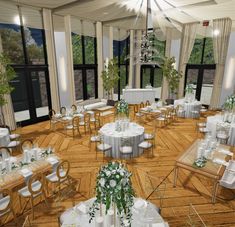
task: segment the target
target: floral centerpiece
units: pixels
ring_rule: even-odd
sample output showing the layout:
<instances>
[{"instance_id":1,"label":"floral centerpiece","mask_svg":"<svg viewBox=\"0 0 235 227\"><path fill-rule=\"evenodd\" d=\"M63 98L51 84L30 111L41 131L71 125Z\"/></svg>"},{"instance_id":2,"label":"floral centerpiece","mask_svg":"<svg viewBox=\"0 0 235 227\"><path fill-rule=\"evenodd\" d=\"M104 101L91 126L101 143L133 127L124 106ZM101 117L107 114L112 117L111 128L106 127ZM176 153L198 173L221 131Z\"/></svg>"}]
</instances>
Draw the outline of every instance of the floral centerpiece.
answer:
<instances>
[{"instance_id":1,"label":"floral centerpiece","mask_svg":"<svg viewBox=\"0 0 235 227\"><path fill-rule=\"evenodd\" d=\"M132 174L119 162L111 162L106 165L102 166L98 174L96 184L96 199L91 207L90 206L89 212L90 218L89 222L91 222L94 217L95 219L95 214L97 210L101 209L102 204L105 205L105 214L107 214L108 210L114 208L114 210L117 209L117 215L120 220L121 226L130 226L132 218L132 214L131 210L133 205L134 197L134 190L133 190L130 178Z\"/></svg>"},{"instance_id":2,"label":"floral centerpiece","mask_svg":"<svg viewBox=\"0 0 235 227\"><path fill-rule=\"evenodd\" d=\"M193 84L187 84L185 89L185 93L188 94L193 94Z\"/></svg>"},{"instance_id":3,"label":"floral centerpiece","mask_svg":"<svg viewBox=\"0 0 235 227\"><path fill-rule=\"evenodd\" d=\"M223 105L224 109L230 111L234 110L235 106L235 95L230 95L232 96L228 96L224 104Z\"/></svg>"},{"instance_id":4,"label":"floral centerpiece","mask_svg":"<svg viewBox=\"0 0 235 227\"><path fill-rule=\"evenodd\" d=\"M128 116L129 112L129 107L127 102L123 99L122 99L117 103L116 110L117 114L119 115L123 115Z\"/></svg>"}]
</instances>

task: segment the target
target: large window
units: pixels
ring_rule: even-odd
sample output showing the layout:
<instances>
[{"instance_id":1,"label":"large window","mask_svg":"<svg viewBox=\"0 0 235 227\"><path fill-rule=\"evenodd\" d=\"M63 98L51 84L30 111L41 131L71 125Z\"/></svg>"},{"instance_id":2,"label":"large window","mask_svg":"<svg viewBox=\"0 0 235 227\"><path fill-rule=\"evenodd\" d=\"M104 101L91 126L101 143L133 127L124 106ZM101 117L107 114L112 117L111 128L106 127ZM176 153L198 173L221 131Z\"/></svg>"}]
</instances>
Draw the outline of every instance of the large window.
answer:
<instances>
[{"instance_id":1,"label":"large window","mask_svg":"<svg viewBox=\"0 0 235 227\"><path fill-rule=\"evenodd\" d=\"M32 9L28 9L23 7L24 8L15 8L19 24L20 24L19 14L18 10L21 10L23 24L19 25L15 22L7 23L3 20L5 19L0 16L0 20L5 22L0 24L0 33L2 44L4 54L8 56L11 61L11 64L16 73L16 77L11 81L11 85L15 88L11 94L15 116L17 122L22 122L23 125L29 124L48 119L48 112L51 107L50 91L49 86L49 80L46 49L44 32L42 24L42 16L40 12ZM34 15L34 20L29 20L29 15ZM8 6L4 6L0 8L3 9Z\"/></svg>"},{"instance_id":2,"label":"large window","mask_svg":"<svg viewBox=\"0 0 235 227\"><path fill-rule=\"evenodd\" d=\"M190 83L194 85L194 89L195 97L196 99L201 101L204 104L209 105L212 93L215 73L215 66L213 52L213 43L212 38L204 38L202 39L196 39L194 45L189 61L186 68L186 75L185 84Z\"/></svg>"},{"instance_id":3,"label":"large window","mask_svg":"<svg viewBox=\"0 0 235 227\"><path fill-rule=\"evenodd\" d=\"M98 97L97 84L97 70L96 47L96 38L87 36L83 36L73 33L72 34L73 57L74 65L75 94L76 100L84 100L89 99L96 98Z\"/></svg>"},{"instance_id":4,"label":"large window","mask_svg":"<svg viewBox=\"0 0 235 227\"><path fill-rule=\"evenodd\" d=\"M129 66L129 61L128 57L129 53L129 46L130 42L129 35L126 39L119 41L114 40L113 43L113 56L117 58L118 62L119 72L119 76L120 78L118 84L115 86L114 91L114 99L120 99L122 96L122 91L128 83L128 79L129 71L128 72Z\"/></svg>"},{"instance_id":5,"label":"large window","mask_svg":"<svg viewBox=\"0 0 235 227\"><path fill-rule=\"evenodd\" d=\"M146 86L151 85L155 90L155 98L161 99L161 93L163 76L162 69L157 65L142 65L141 68L141 88L145 88ZM161 64L162 62L162 58L165 54L165 41L161 41L157 39L155 39L154 42L156 47L159 53L159 56L163 56L156 59L155 60Z\"/></svg>"}]
</instances>

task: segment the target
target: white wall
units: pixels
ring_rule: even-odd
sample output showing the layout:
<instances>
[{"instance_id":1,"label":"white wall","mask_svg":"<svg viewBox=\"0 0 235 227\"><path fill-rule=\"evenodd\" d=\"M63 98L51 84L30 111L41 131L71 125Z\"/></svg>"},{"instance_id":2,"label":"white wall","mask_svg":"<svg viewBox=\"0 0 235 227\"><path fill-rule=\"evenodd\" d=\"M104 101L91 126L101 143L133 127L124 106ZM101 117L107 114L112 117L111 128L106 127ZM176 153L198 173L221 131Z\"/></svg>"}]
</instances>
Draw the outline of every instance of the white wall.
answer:
<instances>
[{"instance_id":1,"label":"white wall","mask_svg":"<svg viewBox=\"0 0 235 227\"><path fill-rule=\"evenodd\" d=\"M226 56L225 72L223 80L222 90L220 100L220 102L221 106L224 102L227 96L232 94L234 93L235 85L235 32L232 32L230 36L229 44L228 49L227 58Z\"/></svg>"},{"instance_id":2,"label":"white wall","mask_svg":"<svg viewBox=\"0 0 235 227\"><path fill-rule=\"evenodd\" d=\"M172 40L171 44L170 55L172 58L174 55L176 62L176 69L178 70L179 65L180 49L180 41L182 40L178 39L176 40Z\"/></svg>"},{"instance_id":3,"label":"white wall","mask_svg":"<svg viewBox=\"0 0 235 227\"><path fill-rule=\"evenodd\" d=\"M67 75L67 54L65 42L65 33L63 32L55 32L54 34L55 40L56 58L57 64L58 78L59 90L59 94L61 106L63 106L70 107L71 105L70 100L69 89L69 81Z\"/></svg>"}]
</instances>

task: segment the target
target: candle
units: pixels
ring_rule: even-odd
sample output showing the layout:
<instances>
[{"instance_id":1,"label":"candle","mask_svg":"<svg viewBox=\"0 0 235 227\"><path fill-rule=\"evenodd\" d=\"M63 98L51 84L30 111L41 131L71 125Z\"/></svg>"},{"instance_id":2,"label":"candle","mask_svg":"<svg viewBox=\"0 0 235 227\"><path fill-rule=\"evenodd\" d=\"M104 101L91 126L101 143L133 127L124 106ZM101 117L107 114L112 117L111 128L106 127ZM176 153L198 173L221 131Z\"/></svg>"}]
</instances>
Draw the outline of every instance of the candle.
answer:
<instances>
[{"instance_id":1,"label":"candle","mask_svg":"<svg viewBox=\"0 0 235 227\"><path fill-rule=\"evenodd\" d=\"M100 217L100 216L96 218L96 221L95 226L98 227L104 227L104 221L103 217Z\"/></svg>"},{"instance_id":2,"label":"candle","mask_svg":"<svg viewBox=\"0 0 235 227\"><path fill-rule=\"evenodd\" d=\"M5 161L6 169L8 173L11 172L11 166L12 168L11 164L12 164L9 158L5 159Z\"/></svg>"},{"instance_id":3,"label":"candle","mask_svg":"<svg viewBox=\"0 0 235 227\"><path fill-rule=\"evenodd\" d=\"M107 214L107 218L106 221L107 219L107 224L105 225L110 226L114 224L114 210L110 209L111 210L108 210Z\"/></svg>"}]
</instances>

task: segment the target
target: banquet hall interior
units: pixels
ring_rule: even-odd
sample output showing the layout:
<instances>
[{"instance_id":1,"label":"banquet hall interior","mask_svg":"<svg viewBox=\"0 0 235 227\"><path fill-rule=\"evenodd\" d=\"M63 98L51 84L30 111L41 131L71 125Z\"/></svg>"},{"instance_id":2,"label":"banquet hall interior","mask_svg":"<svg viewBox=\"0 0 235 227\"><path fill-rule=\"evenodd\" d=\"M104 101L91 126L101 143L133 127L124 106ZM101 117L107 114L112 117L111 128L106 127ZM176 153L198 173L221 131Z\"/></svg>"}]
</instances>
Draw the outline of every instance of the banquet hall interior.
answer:
<instances>
[{"instance_id":1,"label":"banquet hall interior","mask_svg":"<svg viewBox=\"0 0 235 227\"><path fill-rule=\"evenodd\" d=\"M235 0L14 0L0 0L0 226L49 227L55 226L68 227L115 227L130 226L134 227L235 226L235 36Z\"/></svg>"}]
</instances>

